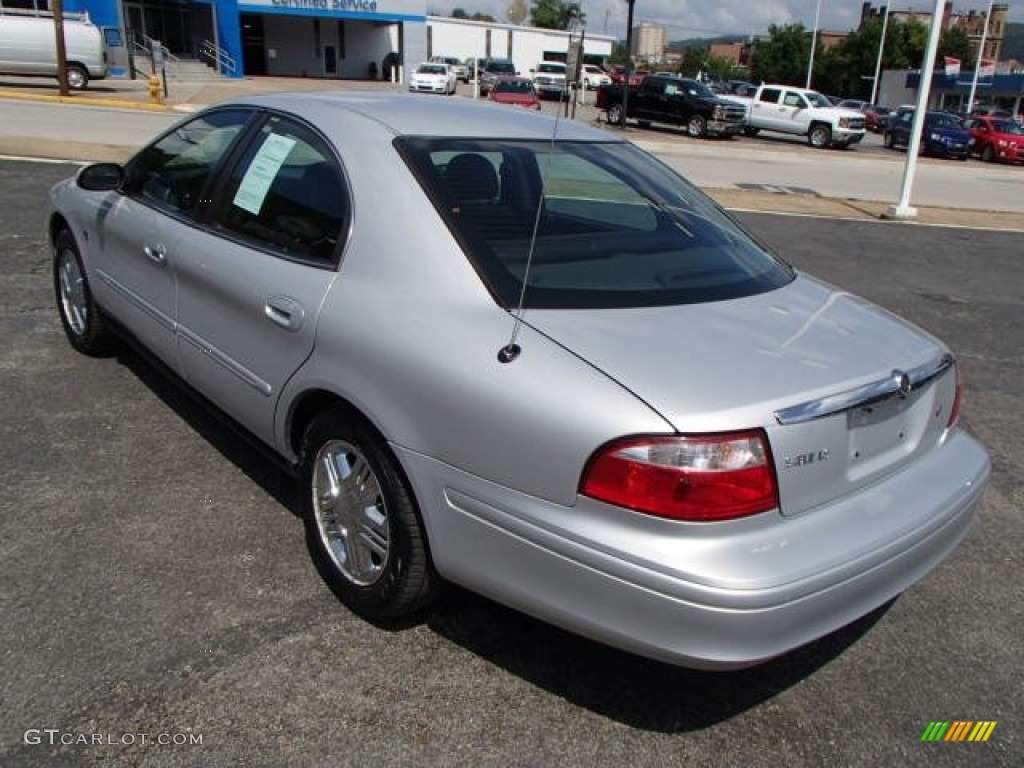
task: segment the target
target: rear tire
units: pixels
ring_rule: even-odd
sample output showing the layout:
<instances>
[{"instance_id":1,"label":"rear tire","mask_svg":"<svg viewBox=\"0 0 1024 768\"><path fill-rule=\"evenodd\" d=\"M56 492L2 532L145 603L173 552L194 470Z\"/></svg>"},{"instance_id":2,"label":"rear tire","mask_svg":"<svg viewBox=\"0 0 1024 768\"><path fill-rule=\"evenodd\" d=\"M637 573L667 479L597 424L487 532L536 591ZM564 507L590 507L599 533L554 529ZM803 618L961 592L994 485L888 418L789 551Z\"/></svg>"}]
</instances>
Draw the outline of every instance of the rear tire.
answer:
<instances>
[{"instance_id":1,"label":"rear tire","mask_svg":"<svg viewBox=\"0 0 1024 768\"><path fill-rule=\"evenodd\" d=\"M69 230L63 228L54 240L53 271L55 297L62 325L69 342L74 349L83 354L96 357L109 355L115 348L115 338L106 319L99 310L93 297L76 241Z\"/></svg>"},{"instance_id":2,"label":"rear tire","mask_svg":"<svg viewBox=\"0 0 1024 768\"><path fill-rule=\"evenodd\" d=\"M896 148L896 143L895 138L891 132L887 132L884 134L883 143L886 148L892 150Z\"/></svg>"},{"instance_id":3,"label":"rear tire","mask_svg":"<svg viewBox=\"0 0 1024 768\"><path fill-rule=\"evenodd\" d=\"M300 451L299 493L309 549L322 577L339 599L355 613L372 622L387 622L408 618L432 598L440 581L431 563L425 533L413 492L396 458L375 431L363 421L334 409L316 415L304 431Z\"/></svg>"},{"instance_id":4,"label":"rear tire","mask_svg":"<svg viewBox=\"0 0 1024 768\"><path fill-rule=\"evenodd\" d=\"M68 64L65 71L66 75L66 81L69 88L73 90L82 90L86 89L89 81L89 76L87 70L79 64Z\"/></svg>"},{"instance_id":5,"label":"rear tire","mask_svg":"<svg viewBox=\"0 0 1024 768\"><path fill-rule=\"evenodd\" d=\"M995 161L995 155L991 145L986 145L981 154L981 160L984 162L990 163Z\"/></svg>"}]
</instances>

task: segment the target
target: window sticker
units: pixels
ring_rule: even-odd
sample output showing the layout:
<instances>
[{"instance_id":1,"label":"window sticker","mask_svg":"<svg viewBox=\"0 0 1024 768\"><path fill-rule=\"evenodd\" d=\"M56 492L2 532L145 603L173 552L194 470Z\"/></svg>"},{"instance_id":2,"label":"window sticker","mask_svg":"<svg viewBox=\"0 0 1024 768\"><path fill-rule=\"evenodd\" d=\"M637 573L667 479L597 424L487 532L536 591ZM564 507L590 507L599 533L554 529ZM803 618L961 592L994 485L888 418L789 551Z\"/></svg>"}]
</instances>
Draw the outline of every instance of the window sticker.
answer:
<instances>
[{"instance_id":1,"label":"window sticker","mask_svg":"<svg viewBox=\"0 0 1024 768\"><path fill-rule=\"evenodd\" d=\"M296 143L295 139L271 133L266 139L254 157L241 182L233 200L233 204L255 215L259 214L270 187L282 165Z\"/></svg>"}]
</instances>

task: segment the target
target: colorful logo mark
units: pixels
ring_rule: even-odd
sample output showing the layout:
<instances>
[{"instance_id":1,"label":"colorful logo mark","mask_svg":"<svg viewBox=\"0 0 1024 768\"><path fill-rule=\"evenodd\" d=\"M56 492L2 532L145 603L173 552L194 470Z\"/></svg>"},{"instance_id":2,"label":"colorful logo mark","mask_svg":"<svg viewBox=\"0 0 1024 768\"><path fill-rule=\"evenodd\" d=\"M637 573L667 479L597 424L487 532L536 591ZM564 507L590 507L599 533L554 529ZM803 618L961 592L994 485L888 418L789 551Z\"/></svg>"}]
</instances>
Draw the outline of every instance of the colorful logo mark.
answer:
<instances>
[{"instance_id":1,"label":"colorful logo mark","mask_svg":"<svg viewBox=\"0 0 1024 768\"><path fill-rule=\"evenodd\" d=\"M921 737L921 742L936 742L940 741L957 742L969 741L974 742L984 742L988 740L997 725L997 721L931 721Z\"/></svg>"}]
</instances>

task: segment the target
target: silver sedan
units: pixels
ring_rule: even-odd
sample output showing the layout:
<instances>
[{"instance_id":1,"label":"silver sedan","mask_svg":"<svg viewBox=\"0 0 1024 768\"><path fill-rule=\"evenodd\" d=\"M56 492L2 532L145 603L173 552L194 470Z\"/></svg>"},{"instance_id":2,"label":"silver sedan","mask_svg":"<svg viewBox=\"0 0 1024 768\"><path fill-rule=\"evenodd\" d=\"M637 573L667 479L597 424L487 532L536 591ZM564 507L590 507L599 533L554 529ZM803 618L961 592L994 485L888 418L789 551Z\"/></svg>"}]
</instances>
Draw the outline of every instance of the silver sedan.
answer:
<instances>
[{"instance_id":1,"label":"silver sedan","mask_svg":"<svg viewBox=\"0 0 1024 768\"><path fill-rule=\"evenodd\" d=\"M428 103L409 94L336 93L274 95L216 107L185 120L122 165L94 164L52 190L49 221L58 312L71 345L85 354L104 355L126 338L141 344L175 375L294 467L312 558L345 606L375 622L415 615L448 580L599 641L676 664L720 669L755 664L813 640L891 600L939 564L964 537L989 476L989 456L958 424L962 388L951 350L921 330L841 290L793 270L684 179L614 133L470 100Z\"/></svg>"}]
</instances>

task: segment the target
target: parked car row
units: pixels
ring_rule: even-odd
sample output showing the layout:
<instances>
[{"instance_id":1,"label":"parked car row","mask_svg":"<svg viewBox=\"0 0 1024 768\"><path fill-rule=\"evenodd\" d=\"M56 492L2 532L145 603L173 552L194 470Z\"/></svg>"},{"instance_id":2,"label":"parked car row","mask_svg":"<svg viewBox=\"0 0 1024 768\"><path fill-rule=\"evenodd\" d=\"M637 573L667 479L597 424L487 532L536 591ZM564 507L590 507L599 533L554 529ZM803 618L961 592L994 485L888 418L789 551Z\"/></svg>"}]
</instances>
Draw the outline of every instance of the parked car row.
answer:
<instances>
[{"instance_id":1,"label":"parked car row","mask_svg":"<svg viewBox=\"0 0 1024 768\"><path fill-rule=\"evenodd\" d=\"M865 119L859 112L837 108L816 92L789 86L763 84L755 90L753 97L717 94L706 85L696 80L669 73L647 75L636 87L613 84L600 87L597 97L597 108L605 111L609 123L621 123L628 118L637 120L641 126L654 122L683 127L690 136L700 138L710 135L733 136L743 131L752 136L762 130L806 136L810 145L818 148L849 146L863 139Z\"/></svg>"},{"instance_id":2,"label":"parked car row","mask_svg":"<svg viewBox=\"0 0 1024 768\"><path fill-rule=\"evenodd\" d=\"M1016 163L1024 161L1024 126L1012 119L982 115L973 115L965 120L952 113L934 110L926 113L922 129L920 148L921 154L965 160L975 155L985 162L1001 162ZM903 106L893 111L885 125L884 144L887 148L909 147L915 113L915 107Z\"/></svg>"}]
</instances>

